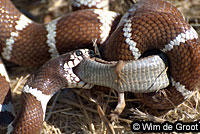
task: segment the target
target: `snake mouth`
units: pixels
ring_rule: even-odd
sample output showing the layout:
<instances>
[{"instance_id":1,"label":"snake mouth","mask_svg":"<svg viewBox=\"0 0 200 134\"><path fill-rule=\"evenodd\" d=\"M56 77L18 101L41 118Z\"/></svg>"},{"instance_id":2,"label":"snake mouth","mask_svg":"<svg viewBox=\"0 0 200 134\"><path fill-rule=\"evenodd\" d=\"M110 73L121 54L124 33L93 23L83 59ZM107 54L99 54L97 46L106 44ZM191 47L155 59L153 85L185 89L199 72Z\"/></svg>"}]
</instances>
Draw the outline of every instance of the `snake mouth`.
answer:
<instances>
[{"instance_id":1,"label":"snake mouth","mask_svg":"<svg viewBox=\"0 0 200 134\"><path fill-rule=\"evenodd\" d=\"M88 49L80 49L76 51L70 56L70 58L66 63L65 61L64 67L65 75L64 75L67 81L67 87L72 88L84 88L89 89L93 87L94 86L90 84L85 82L79 78L77 74L78 74L77 71L76 67L80 64L82 60L86 58L90 58L94 57L94 55L93 51L92 51Z\"/></svg>"}]
</instances>

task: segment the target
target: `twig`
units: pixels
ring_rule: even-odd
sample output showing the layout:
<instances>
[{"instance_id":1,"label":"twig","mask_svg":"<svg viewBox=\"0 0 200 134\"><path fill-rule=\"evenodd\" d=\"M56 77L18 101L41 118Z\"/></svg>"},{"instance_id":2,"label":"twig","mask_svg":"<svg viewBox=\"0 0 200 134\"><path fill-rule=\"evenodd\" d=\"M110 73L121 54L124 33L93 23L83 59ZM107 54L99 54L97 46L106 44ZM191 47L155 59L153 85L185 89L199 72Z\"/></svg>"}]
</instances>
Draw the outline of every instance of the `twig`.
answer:
<instances>
[{"instance_id":1,"label":"twig","mask_svg":"<svg viewBox=\"0 0 200 134\"><path fill-rule=\"evenodd\" d=\"M45 120L46 121L48 121L52 114L53 109L55 105L58 98L58 96L59 96L61 91L57 91L59 92L57 93L55 98L49 111L49 113Z\"/></svg>"},{"instance_id":2,"label":"twig","mask_svg":"<svg viewBox=\"0 0 200 134\"><path fill-rule=\"evenodd\" d=\"M101 119L102 119L105 124L107 128L110 133L115 134L114 128L113 127L105 115L105 114L101 107L99 107L101 106L97 104L97 110Z\"/></svg>"}]
</instances>

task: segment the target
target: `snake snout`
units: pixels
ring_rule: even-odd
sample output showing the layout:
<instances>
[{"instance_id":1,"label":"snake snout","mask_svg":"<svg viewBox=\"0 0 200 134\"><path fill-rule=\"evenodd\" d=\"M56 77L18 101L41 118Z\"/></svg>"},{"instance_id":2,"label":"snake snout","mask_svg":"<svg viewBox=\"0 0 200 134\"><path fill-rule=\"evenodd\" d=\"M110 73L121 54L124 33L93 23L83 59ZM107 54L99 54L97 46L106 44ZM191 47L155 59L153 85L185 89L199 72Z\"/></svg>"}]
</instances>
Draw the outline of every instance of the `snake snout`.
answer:
<instances>
[{"instance_id":1,"label":"snake snout","mask_svg":"<svg viewBox=\"0 0 200 134\"><path fill-rule=\"evenodd\" d=\"M76 74L76 68L81 62L83 60L87 58L92 58L90 57L94 56L94 52L92 50L86 49L77 49L79 50L72 51L70 54L70 58L65 61L64 66L64 73L65 71L64 77L66 78L67 82L68 88L90 88L88 89L92 88L92 85L87 83L86 83L79 78Z\"/></svg>"},{"instance_id":2,"label":"snake snout","mask_svg":"<svg viewBox=\"0 0 200 134\"><path fill-rule=\"evenodd\" d=\"M95 52L93 50L89 50L89 53L90 57L95 57Z\"/></svg>"}]
</instances>

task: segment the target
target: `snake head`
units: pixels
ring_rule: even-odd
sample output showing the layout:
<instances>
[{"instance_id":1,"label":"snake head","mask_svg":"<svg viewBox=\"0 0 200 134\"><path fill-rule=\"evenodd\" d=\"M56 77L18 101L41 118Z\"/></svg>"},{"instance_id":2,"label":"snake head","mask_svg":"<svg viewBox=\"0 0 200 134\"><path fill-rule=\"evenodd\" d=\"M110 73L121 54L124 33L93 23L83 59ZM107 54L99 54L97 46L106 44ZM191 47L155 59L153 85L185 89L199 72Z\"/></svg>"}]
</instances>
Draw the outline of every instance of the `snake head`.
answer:
<instances>
[{"instance_id":1,"label":"snake head","mask_svg":"<svg viewBox=\"0 0 200 134\"><path fill-rule=\"evenodd\" d=\"M83 59L88 58L94 57L95 55L93 51L88 49L79 49L74 51L73 51L67 54L71 57L68 57L66 61L64 63L64 72L65 72L64 76L67 81L67 87L70 88L84 88L89 89L93 87L94 86L83 81L74 73L75 69L74 68L79 65L79 64Z\"/></svg>"}]
</instances>

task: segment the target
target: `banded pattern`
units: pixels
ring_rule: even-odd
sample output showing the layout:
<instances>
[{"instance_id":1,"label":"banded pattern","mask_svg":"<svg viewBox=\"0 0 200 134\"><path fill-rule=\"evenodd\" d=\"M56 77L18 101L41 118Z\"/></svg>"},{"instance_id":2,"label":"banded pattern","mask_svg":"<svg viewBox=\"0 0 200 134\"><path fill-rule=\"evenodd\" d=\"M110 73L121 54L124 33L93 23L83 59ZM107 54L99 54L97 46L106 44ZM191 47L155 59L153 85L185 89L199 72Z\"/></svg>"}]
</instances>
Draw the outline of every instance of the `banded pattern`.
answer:
<instances>
[{"instance_id":1,"label":"banded pattern","mask_svg":"<svg viewBox=\"0 0 200 134\"><path fill-rule=\"evenodd\" d=\"M10 60L11 58L11 54L13 49L13 45L15 44L16 39L19 35L18 31L21 31L27 27L25 26L27 26L31 23L33 22L25 16L23 15L20 16L18 21L16 21L16 23L15 27L16 31L12 31L10 34L10 38L8 39L6 39L6 47L3 48L2 56L7 60ZM6 18L9 19L9 17ZM12 17L11 18L12 20Z\"/></svg>"},{"instance_id":2,"label":"banded pattern","mask_svg":"<svg viewBox=\"0 0 200 134\"><path fill-rule=\"evenodd\" d=\"M33 66L40 65L52 57L56 57L60 54L74 50L78 48L92 48L93 40L97 39L97 44L102 44L108 37L111 31L111 28L115 25L114 21L119 21L118 17L120 17L118 13L97 9L86 10L82 11L78 11L67 14L57 19L52 21L45 25L34 22L29 19L19 12L12 3L8 0L1 0L2 7L0 10L1 21L1 25L0 30L2 31L0 34L0 52L4 58L10 61L20 65L27 66Z\"/></svg>"},{"instance_id":3,"label":"banded pattern","mask_svg":"<svg viewBox=\"0 0 200 134\"><path fill-rule=\"evenodd\" d=\"M86 83L80 80L71 70L79 64L83 59L91 57L95 54L87 49L80 49L73 51L52 59L39 68L28 80L23 88L21 108L19 112L19 113L15 119L8 127L8 134L12 133L31 134L29 133L39 134L41 130L46 110L46 106L51 97L59 90L66 87L67 88L75 87L78 88L84 88L89 89L93 87L93 85L89 84ZM72 78L70 77L68 76L72 76Z\"/></svg>"},{"instance_id":4,"label":"banded pattern","mask_svg":"<svg viewBox=\"0 0 200 134\"><path fill-rule=\"evenodd\" d=\"M152 49L159 50L166 53L170 61L171 85L165 89L151 93L135 94L148 106L158 109L171 108L179 104L191 94L193 89L199 80L200 70L200 59L199 55L200 49L198 36L194 29L189 25L185 23L184 18L180 12L169 3L161 0L141 0L128 11L118 25L116 30L112 33L113 29L118 22L120 17L118 13L97 9L72 12L45 25L34 22L29 19L19 12L13 5L10 0L0 0L0 17L1 29L0 38L0 53L6 59L20 65L31 66L40 65L52 57L58 57L51 60L42 66L38 71L33 74L25 86L22 95L22 101L24 104L18 116L8 127L8 133L40 133L46 109L46 105L53 94L61 88L66 87L91 88L94 86L84 82L74 74L72 68L76 67L83 59L90 56L89 51L85 49L68 53L60 57L57 55L79 48L90 48L93 43L93 40L97 39L97 44L102 45L103 43L102 54L103 58L109 61L114 60L136 60L140 58L143 53ZM4 115L13 110L7 107L12 104L7 100L10 96L9 84L4 75L0 74L0 83L0 87L6 92L0 92L5 99L1 99L0 112ZM83 0L73 2L78 8L93 7L95 2L99 8L104 8L108 2L101 4L97 3L105 0L99 0L87 2ZM125 104L123 100L124 94L119 92L119 102L115 111L121 113ZM165 91L165 95L161 94Z\"/></svg>"},{"instance_id":5,"label":"banded pattern","mask_svg":"<svg viewBox=\"0 0 200 134\"><path fill-rule=\"evenodd\" d=\"M141 14L145 13L145 14L149 12L159 12L172 13L176 16L179 17L179 18L184 20L184 17L180 11L170 3L163 0L140 0L130 8L123 16L118 26L118 27L122 25L126 21L133 16L141 15Z\"/></svg>"},{"instance_id":6,"label":"banded pattern","mask_svg":"<svg viewBox=\"0 0 200 134\"><path fill-rule=\"evenodd\" d=\"M155 0L141 0L131 11L126 14L125 19L112 34L103 49L102 54L104 59L109 61L114 60L137 60L145 52L152 50L159 50L163 52L168 56L170 63L169 70L170 70L172 85L165 89L161 90L157 92L140 94L136 94L137 97L143 101L146 105L156 109L170 109L179 104L183 102L184 98L186 98L191 94L199 80L200 70L200 58L199 56L200 48L198 35L194 29L184 21L184 18L178 10L170 4L168 2ZM167 97L162 94L162 91L166 93ZM173 102L174 104L170 103Z\"/></svg>"},{"instance_id":7,"label":"banded pattern","mask_svg":"<svg viewBox=\"0 0 200 134\"><path fill-rule=\"evenodd\" d=\"M105 42L112 31L111 30L119 20L119 14L111 11L103 11L95 9L91 10L78 11L70 13L52 21L45 25L36 23L25 16L20 12L15 7L10 0L0 0L0 14L1 18L0 21L1 25L0 30L1 30L0 37L0 52L4 59L8 60L17 64L27 66L34 66L43 64L44 62L53 57L57 57L61 54L80 48L92 48L93 40L97 39L97 44L100 45ZM37 71L29 80L24 88L22 95L22 108L17 117L11 124L10 122L14 117L14 113L11 107L12 102L10 102L11 95L8 77L4 73L0 75L0 125L5 125L9 124L8 133L20 133L24 134L29 133L40 133L47 103L53 94L62 87L91 88L93 86L82 81L73 73L72 68L74 67L84 58L91 55L89 51L81 50L83 55L79 56L79 59L74 53L69 53L59 58L65 61L57 61L57 68L50 66L47 65L41 73ZM4 66L0 63L1 70L2 72ZM56 81L52 80L53 78L57 78ZM98 7L102 5L98 2ZM104 3L104 6L109 6ZM12 114L8 115L10 111ZM66 62L63 64L60 62ZM58 72L54 71L57 69Z\"/></svg>"}]
</instances>

